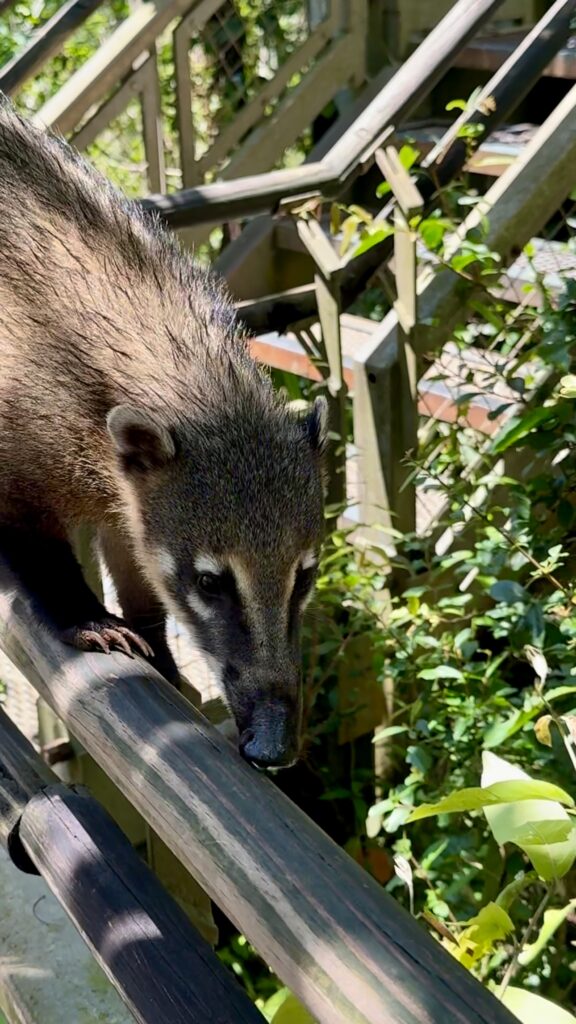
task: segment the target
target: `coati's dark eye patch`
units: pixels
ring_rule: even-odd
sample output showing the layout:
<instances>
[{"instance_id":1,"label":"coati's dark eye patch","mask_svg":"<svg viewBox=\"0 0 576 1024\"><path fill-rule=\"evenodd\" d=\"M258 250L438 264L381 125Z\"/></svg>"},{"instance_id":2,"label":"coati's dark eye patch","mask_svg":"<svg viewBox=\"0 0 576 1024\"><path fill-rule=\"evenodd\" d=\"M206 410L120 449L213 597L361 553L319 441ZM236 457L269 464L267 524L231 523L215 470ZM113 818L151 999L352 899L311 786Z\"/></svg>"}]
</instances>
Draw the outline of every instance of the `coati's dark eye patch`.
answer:
<instances>
[{"instance_id":1,"label":"coati's dark eye patch","mask_svg":"<svg viewBox=\"0 0 576 1024\"><path fill-rule=\"evenodd\" d=\"M227 571L220 573L203 572L198 574L196 578L196 587L203 597L214 600L226 597L233 599L237 599L237 591L235 581L231 572Z\"/></svg>"},{"instance_id":2,"label":"coati's dark eye patch","mask_svg":"<svg viewBox=\"0 0 576 1024\"><path fill-rule=\"evenodd\" d=\"M199 591L205 596L212 598L222 596L222 576L210 573L200 573L196 580L196 585Z\"/></svg>"}]
</instances>

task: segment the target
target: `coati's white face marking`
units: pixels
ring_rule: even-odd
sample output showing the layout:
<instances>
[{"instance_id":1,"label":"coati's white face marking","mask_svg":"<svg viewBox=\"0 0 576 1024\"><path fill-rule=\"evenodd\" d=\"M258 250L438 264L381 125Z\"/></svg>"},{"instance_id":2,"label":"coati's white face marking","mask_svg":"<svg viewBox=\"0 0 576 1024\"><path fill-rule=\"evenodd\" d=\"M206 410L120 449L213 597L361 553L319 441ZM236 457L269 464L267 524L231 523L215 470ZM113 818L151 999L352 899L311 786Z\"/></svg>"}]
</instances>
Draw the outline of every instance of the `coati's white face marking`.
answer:
<instances>
[{"instance_id":1,"label":"coati's white face marking","mask_svg":"<svg viewBox=\"0 0 576 1024\"><path fill-rule=\"evenodd\" d=\"M220 560L209 554L199 554L194 561L194 568L198 574L209 574L218 575L224 570L225 566Z\"/></svg>"},{"instance_id":2,"label":"coati's white face marking","mask_svg":"<svg viewBox=\"0 0 576 1024\"><path fill-rule=\"evenodd\" d=\"M163 576L171 577L175 575L176 571L176 561L173 555L165 548L160 547L160 548L155 549L154 555L160 572Z\"/></svg>"},{"instance_id":3,"label":"coati's white face marking","mask_svg":"<svg viewBox=\"0 0 576 1024\"><path fill-rule=\"evenodd\" d=\"M202 620L207 621L214 617L214 609L210 608L202 599L196 590L191 590L186 597L187 602L192 611L198 615Z\"/></svg>"}]
</instances>

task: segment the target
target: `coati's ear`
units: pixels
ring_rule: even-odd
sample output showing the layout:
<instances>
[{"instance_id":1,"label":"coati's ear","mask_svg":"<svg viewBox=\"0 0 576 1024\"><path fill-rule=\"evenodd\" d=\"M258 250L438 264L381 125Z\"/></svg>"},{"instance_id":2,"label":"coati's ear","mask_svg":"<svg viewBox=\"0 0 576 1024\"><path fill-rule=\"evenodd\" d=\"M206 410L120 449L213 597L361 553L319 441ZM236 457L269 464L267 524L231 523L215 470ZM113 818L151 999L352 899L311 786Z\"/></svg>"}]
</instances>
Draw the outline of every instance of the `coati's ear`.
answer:
<instances>
[{"instance_id":1,"label":"coati's ear","mask_svg":"<svg viewBox=\"0 0 576 1024\"><path fill-rule=\"evenodd\" d=\"M325 397L319 396L315 400L312 406L303 418L303 425L305 429L307 437L313 450L323 457L327 445L328 425L328 404Z\"/></svg>"},{"instance_id":2,"label":"coati's ear","mask_svg":"<svg viewBox=\"0 0 576 1024\"><path fill-rule=\"evenodd\" d=\"M107 415L107 429L115 444L117 452L127 470L139 470L144 471L162 467L174 457L176 449L172 435L166 427L158 423L147 411L124 405L120 405L113 408Z\"/></svg>"}]
</instances>

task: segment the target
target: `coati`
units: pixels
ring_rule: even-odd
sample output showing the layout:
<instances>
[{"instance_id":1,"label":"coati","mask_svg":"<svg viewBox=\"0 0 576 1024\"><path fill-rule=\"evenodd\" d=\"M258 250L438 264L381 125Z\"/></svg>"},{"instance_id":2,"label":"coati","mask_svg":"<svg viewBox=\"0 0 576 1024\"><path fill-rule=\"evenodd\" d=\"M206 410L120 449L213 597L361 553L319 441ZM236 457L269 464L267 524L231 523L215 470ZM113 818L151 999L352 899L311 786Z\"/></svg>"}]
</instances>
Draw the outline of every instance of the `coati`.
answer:
<instances>
[{"instance_id":1,"label":"coati","mask_svg":"<svg viewBox=\"0 0 576 1024\"><path fill-rule=\"evenodd\" d=\"M236 721L242 755L259 766L286 766L298 756L302 700L299 664L299 620L313 587L323 529L323 453L326 436L326 403L318 397L306 415L297 415L273 390L267 376L250 357L246 339L222 284L192 259L157 221L126 200L61 139L31 125L0 99L0 551L46 621L64 641L78 648L144 654L173 682L179 676L164 635L166 612L173 612L217 665L224 694ZM124 618L110 615L86 585L70 543L75 527L84 522L96 524L103 558L112 576Z\"/></svg>"}]
</instances>

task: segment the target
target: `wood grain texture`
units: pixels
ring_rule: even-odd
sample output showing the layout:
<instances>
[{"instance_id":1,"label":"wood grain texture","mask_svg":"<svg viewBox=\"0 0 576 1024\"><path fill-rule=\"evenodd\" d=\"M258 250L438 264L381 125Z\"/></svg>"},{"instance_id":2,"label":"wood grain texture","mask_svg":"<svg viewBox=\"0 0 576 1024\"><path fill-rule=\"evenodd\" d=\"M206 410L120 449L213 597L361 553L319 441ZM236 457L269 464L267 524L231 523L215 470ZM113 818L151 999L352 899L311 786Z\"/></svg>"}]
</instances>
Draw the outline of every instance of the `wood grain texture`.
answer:
<instances>
[{"instance_id":1,"label":"wood grain texture","mask_svg":"<svg viewBox=\"0 0 576 1024\"><path fill-rule=\"evenodd\" d=\"M33 619L26 596L18 592L4 564L0 568L0 645L164 840L321 1024L446 1024L513 1024L514 1018L347 855L275 788L269 779L250 768L204 718L147 665L118 655L81 654L62 646Z\"/></svg>"},{"instance_id":2,"label":"wood grain texture","mask_svg":"<svg viewBox=\"0 0 576 1024\"><path fill-rule=\"evenodd\" d=\"M196 933L182 909L171 899L113 821L85 790L58 785L49 787L31 799L24 810L19 827L19 836L26 850L139 1024L262 1024L263 1018L205 941Z\"/></svg>"}]
</instances>

